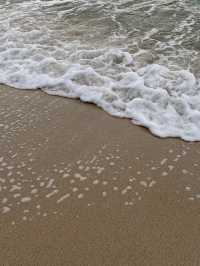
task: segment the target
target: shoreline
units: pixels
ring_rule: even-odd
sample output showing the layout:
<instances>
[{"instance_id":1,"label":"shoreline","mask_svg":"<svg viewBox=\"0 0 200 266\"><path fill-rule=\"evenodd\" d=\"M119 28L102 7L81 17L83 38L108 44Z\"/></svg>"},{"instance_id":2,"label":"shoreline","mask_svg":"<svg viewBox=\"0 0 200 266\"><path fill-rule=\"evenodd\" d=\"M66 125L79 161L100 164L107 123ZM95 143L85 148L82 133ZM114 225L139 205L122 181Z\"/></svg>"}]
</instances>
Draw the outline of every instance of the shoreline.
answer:
<instances>
[{"instance_id":1,"label":"shoreline","mask_svg":"<svg viewBox=\"0 0 200 266\"><path fill-rule=\"evenodd\" d=\"M176 139L161 139L154 136L145 128L133 125L128 119L121 119L113 117L94 105L66 98L48 95L40 91L17 90L0 85L0 92L0 147L0 200L1 204L0 235L0 260L3 265L42 265L100 265L117 265L122 266L131 265L160 265L180 265L193 266L199 263L200 223L199 214L200 192L199 163L200 143L191 143Z\"/></svg>"}]
</instances>

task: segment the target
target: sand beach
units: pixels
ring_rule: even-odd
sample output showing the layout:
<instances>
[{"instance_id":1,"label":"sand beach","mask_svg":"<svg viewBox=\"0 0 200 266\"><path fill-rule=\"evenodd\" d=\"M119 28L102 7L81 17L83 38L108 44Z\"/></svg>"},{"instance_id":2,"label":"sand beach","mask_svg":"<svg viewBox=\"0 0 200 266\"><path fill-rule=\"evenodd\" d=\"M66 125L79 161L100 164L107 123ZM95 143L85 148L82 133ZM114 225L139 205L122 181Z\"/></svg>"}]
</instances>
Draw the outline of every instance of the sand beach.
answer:
<instances>
[{"instance_id":1,"label":"sand beach","mask_svg":"<svg viewBox=\"0 0 200 266\"><path fill-rule=\"evenodd\" d=\"M199 251L200 239L200 167L199 160L200 146L198 142L185 142L179 139L162 139L151 135L147 129L132 124L129 120L112 117L94 105L60 97L50 96L40 91L17 90L1 85L0 90L0 217L0 265L7 266L127 266L191 266L200 265Z\"/></svg>"}]
</instances>

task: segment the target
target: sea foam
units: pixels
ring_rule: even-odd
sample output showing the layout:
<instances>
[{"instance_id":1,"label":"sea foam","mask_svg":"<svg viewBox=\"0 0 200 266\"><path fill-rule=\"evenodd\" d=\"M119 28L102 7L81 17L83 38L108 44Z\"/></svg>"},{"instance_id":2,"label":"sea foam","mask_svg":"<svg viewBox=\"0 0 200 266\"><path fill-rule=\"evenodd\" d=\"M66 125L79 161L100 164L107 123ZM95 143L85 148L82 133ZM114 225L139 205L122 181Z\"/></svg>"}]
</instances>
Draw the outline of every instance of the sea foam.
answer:
<instances>
[{"instance_id":1,"label":"sea foam","mask_svg":"<svg viewBox=\"0 0 200 266\"><path fill-rule=\"evenodd\" d=\"M63 42L62 38L56 38L55 31L43 25L32 29L29 24L37 22L35 21L29 22L23 30L13 22L20 15L19 11L16 13L10 13L14 15L10 20L5 18L2 12L0 31L0 82L19 89L40 89L52 95L58 95L73 98L78 98L85 102L90 102L94 103L112 115L131 119L134 123L146 127L154 134L161 137L179 137L188 141L200 141L200 81L188 70L183 70L177 67L171 68L160 64L152 63L141 65L136 56L124 47L110 47L102 44L102 47L92 47L86 44L82 44L78 41L67 40ZM26 8L29 8L28 2Z\"/></svg>"}]
</instances>

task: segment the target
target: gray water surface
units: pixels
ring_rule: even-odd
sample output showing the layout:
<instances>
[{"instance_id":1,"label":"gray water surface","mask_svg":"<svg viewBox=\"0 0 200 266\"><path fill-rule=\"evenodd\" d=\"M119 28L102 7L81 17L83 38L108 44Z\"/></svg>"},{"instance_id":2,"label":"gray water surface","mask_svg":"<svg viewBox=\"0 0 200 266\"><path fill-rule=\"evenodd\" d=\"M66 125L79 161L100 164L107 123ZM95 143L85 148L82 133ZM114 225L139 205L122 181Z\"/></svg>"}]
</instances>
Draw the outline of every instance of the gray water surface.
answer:
<instances>
[{"instance_id":1,"label":"gray water surface","mask_svg":"<svg viewBox=\"0 0 200 266\"><path fill-rule=\"evenodd\" d=\"M65 42L79 41L82 45L86 45L92 48L103 48L108 46L121 47L134 54L140 51L140 55L137 55L142 65L148 63L158 63L170 66L179 66L180 68L189 69L198 76L200 64L200 2L181 0L176 1L170 0L141 0L123 0L107 1L103 0L95 1L90 0L74 1L58 1L54 0L26 1L4 1L0 0L0 22L2 19L2 14L4 14L3 18L4 22L6 14L11 27L17 28L21 31L29 31L46 27L51 33L48 39L46 45L54 44L55 40ZM30 43L38 40L30 39ZM0 33L3 28L0 25Z\"/></svg>"}]
</instances>

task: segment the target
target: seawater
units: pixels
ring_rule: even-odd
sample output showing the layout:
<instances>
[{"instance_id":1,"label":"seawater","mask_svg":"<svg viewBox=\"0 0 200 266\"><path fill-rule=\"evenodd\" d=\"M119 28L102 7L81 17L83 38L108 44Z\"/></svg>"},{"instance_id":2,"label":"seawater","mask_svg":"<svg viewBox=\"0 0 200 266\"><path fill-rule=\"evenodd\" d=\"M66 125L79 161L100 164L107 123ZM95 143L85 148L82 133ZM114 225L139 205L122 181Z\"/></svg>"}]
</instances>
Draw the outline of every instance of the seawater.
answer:
<instances>
[{"instance_id":1,"label":"seawater","mask_svg":"<svg viewBox=\"0 0 200 266\"><path fill-rule=\"evenodd\" d=\"M200 141L200 5L199 1L175 0L110 0L72 0L30 0L26 1L18 0L7 1L0 0L0 82L19 89L41 89L49 94L81 99L82 101L94 103L112 115L131 119L133 123L147 127L154 134L161 137L179 137L188 141Z\"/></svg>"}]
</instances>

